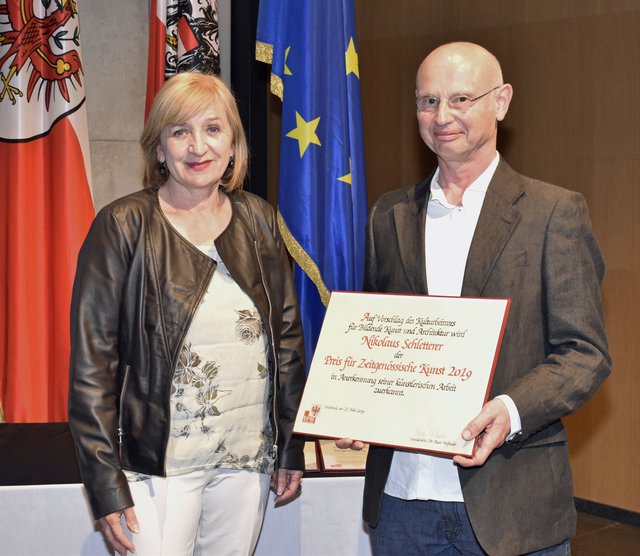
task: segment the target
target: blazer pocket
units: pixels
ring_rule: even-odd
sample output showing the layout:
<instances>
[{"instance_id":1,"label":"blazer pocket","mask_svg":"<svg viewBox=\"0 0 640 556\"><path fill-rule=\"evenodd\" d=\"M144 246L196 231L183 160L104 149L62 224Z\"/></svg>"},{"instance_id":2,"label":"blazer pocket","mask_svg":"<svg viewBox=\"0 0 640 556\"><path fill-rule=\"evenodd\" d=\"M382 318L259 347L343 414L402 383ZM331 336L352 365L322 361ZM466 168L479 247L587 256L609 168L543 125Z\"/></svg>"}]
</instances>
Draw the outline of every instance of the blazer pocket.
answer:
<instances>
[{"instance_id":1,"label":"blazer pocket","mask_svg":"<svg viewBox=\"0 0 640 556\"><path fill-rule=\"evenodd\" d=\"M492 273L492 284L498 295L504 295L508 297L512 294L514 290L522 286L525 279L526 271L529 265L528 263L527 250L518 250L504 251L498 259Z\"/></svg>"},{"instance_id":2,"label":"blazer pocket","mask_svg":"<svg viewBox=\"0 0 640 556\"><path fill-rule=\"evenodd\" d=\"M527 257L527 250L517 250L515 251L507 251L503 252L499 259L498 264L502 270L508 270L509 268L513 268L524 267L528 266Z\"/></svg>"},{"instance_id":3,"label":"blazer pocket","mask_svg":"<svg viewBox=\"0 0 640 556\"><path fill-rule=\"evenodd\" d=\"M522 443L520 449L529 448L546 447L550 446L566 444L567 440L567 432L561 424L556 423L535 433Z\"/></svg>"}]
</instances>

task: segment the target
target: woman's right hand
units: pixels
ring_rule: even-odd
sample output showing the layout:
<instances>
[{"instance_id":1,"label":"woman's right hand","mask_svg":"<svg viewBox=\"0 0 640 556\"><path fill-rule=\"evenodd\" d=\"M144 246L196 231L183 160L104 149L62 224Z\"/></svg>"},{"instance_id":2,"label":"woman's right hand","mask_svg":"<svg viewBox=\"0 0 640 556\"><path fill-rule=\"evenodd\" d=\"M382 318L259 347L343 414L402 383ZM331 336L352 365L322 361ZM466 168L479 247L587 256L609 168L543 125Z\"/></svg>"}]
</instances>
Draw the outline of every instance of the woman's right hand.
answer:
<instances>
[{"instance_id":1,"label":"woman's right hand","mask_svg":"<svg viewBox=\"0 0 640 556\"><path fill-rule=\"evenodd\" d=\"M121 524L121 517L124 513L127 528L134 533L138 533L140 530L136 515L133 506L104 516L99 519L100 526L108 542L115 551L121 556L126 556L127 551L135 553L135 547L131 540L127 537Z\"/></svg>"},{"instance_id":2,"label":"woman's right hand","mask_svg":"<svg viewBox=\"0 0 640 556\"><path fill-rule=\"evenodd\" d=\"M366 445L363 441L353 440L349 438L343 438L335 440L335 444L337 448L344 449L350 449L355 451L359 451L363 449Z\"/></svg>"}]
</instances>

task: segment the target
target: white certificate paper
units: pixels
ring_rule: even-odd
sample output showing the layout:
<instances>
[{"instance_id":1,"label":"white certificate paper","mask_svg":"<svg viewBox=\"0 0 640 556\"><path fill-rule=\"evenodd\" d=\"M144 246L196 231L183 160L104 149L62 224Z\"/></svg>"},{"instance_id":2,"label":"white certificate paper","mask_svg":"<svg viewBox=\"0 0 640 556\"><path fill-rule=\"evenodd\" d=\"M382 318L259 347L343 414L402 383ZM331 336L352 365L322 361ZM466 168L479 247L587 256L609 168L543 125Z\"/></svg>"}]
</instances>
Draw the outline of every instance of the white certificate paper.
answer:
<instances>
[{"instance_id":1,"label":"white certificate paper","mask_svg":"<svg viewBox=\"0 0 640 556\"><path fill-rule=\"evenodd\" d=\"M374 444L438 453L471 455L476 442L462 440L461 431L479 412L487 399L509 308L509 299L464 298L333 292L327 310L294 428L296 433L328 438L351 438Z\"/></svg>"}]
</instances>

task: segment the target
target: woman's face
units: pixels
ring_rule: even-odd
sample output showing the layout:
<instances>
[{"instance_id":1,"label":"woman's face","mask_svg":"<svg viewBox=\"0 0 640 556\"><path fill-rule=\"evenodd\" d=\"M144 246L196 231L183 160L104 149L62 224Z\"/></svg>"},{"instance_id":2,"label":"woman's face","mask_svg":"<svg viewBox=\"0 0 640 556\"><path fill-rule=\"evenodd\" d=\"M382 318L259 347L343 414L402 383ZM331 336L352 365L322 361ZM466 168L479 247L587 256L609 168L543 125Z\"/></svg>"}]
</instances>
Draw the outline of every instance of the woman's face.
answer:
<instances>
[{"instance_id":1,"label":"woman's face","mask_svg":"<svg viewBox=\"0 0 640 556\"><path fill-rule=\"evenodd\" d=\"M169 126L162 132L157 152L158 160L166 163L169 174L167 186L179 186L189 189L199 189L218 185L234 153L233 146L233 133L225 113L217 103L208 110L183 122Z\"/></svg>"}]
</instances>

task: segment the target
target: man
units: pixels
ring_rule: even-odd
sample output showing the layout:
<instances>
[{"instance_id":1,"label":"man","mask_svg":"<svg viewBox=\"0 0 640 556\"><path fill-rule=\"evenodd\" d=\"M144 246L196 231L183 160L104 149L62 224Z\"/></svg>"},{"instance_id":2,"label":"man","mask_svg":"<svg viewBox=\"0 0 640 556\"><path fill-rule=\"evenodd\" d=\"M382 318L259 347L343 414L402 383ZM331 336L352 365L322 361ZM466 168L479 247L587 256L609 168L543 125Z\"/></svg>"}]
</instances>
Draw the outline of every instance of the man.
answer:
<instances>
[{"instance_id":1,"label":"man","mask_svg":"<svg viewBox=\"0 0 640 556\"><path fill-rule=\"evenodd\" d=\"M376 555L445 554L568 554L576 520L565 433L560 419L586 402L610 372L599 287L605 266L593 235L582 195L519 175L496 153L497 123L505 118L514 90L503 81L499 62L485 48L469 43L451 43L435 49L418 69L416 88L418 124L423 141L437 155L438 167L433 175L414 186L385 194L373 208L368 222L365 281L366 291L511 299L511 307L488 403L460 434L466 439L478 438L474 456L449 458L372 446L368 457L364 497L364 519L369 523L373 549ZM363 443L343 438L337 445L359 449Z\"/></svg>"}]
</instances>

